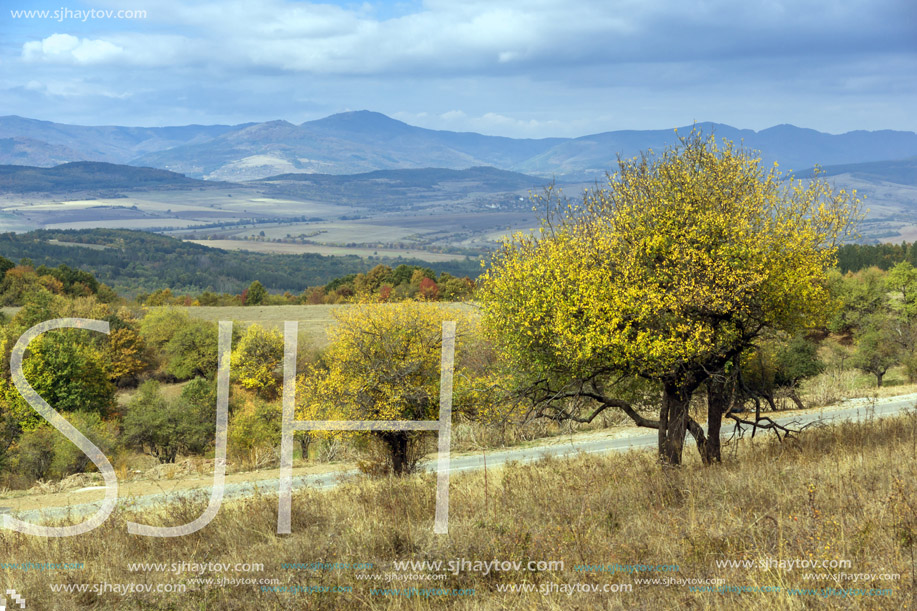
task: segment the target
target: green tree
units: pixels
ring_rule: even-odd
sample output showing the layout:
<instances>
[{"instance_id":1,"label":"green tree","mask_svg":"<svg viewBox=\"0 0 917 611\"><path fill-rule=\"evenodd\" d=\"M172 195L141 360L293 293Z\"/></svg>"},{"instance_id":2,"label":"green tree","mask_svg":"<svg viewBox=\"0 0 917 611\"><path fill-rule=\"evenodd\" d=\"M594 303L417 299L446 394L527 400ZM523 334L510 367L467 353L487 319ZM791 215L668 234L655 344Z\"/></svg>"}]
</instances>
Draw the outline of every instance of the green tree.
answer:
<instances>
[{"instance_id":1,"label":"green tree","mask_svg":"<svg viewBox=\"0 0 917 611\"><path fill-rule=\"evenodd\" d=\"M864 372L875 376L877 388L882 386L884 376L891 367L899 363L901 359L901 348L896 342L896 337L892 326L888 320L883 318L877 318L869 322L858 336L856 349L850 361L852 366Z\"/></svg>"},{"instance_id":2,"label":"green tree","mask_svg":"<svg viewBox=\"0 0 917 611\"><path fill-rule=\"evenodd\" d=\"M829 279L831 290L835 303L835 309L828 328L833 332L849 335L855 333L877 314L886 312L888 307L885 273L875 266L853 273L849 273L843 276L832 274Z\"/></svg>"},{"instance_id":3,"label":"green tree","mask_svg":"<svg viewBox=\"0 0 917 611\"><path fill-rule=\"evenodd\" d=\"M146 311L139 324L139 335L146 346L152 351L154 359L163 367L166 360L165 347L177 333L193 324L187 313L180 309L168 307L156 307Z\"/></svg>"},{"instance_id":4,"label":"green tree","mask_svg":"<svg viewBox=\"0 0 917 611\"><path fill-rule=\"evenodd\" d=\"M214 438L215 422L215 404L194 404L184 397L172 401L163 397L159 383L151 380L142 384L127 406L123 421L123 439L126 445L139 449L155 457L161 462L174 462L178 454L203 453Z\"/></svg>"},{"instance_id":5,"label":"green tree","mask_svg":"<svg viewBox=\"0 0 917 611\"><path fill-rule=\"evenodd\" d=\"M75 473L85 472L88 467L92 467L89 457L59 432L45 423L23 434L16 444L16 470L32 480L54 478L62 478ZM64 417L86 436L108 456L118 447L117 424L111 421L106 422L101 419L98 413L77 411L68 414Z\"/></svg>"},{"instance_id":6,"label":"green tree","mask_svg":"<svg viewBox=\"0 0 917 611\"><path fill-rule=\"evenodd\" d=\"M264 286L258 280L254 280L249 286L247 290L244 305L262 305L268 296L268 293Z\"/></svg>"},{"instance_id":7,"label":"green tree","mask_svg":"<svg viewBox=\"0 0 917 611\"><path fill-rule=\"evenodd\" d=\"M892 295L889 305L894 337L901 350L901 360L905 367L908 378L911 383L917 382L917 268L907 261L896 264L886 275L886 286Z\"/></svg>"},{"instance_id":8,"label":"green tree","mask_svg":"<svg viewBox=\"0 0 917 611\"><path fill-rule=\"evenodd\" d=\"M15 268L15 263L5 257L0 256L0 278L10 269Z\"/></svg>"},{"instance_id":9,"label":"green tree","mask_svg":"<svg viewBox=\"0 0 917 611\"><path fill-rule=\"evenodd\" d=\"M245 463L252 468L260 468L276 464L279 454L277 450L281 432L282 414L281 407L277 401L265 401L257 398L252 401L248 401L234 410L229 423L228 436L228 452L231 459L235 461Z\"/></svg>"},{"instance_id":10,"label":"green tree","mask_svg":"<svg viewBox=\"0 0 917 611\"><path fill-rule=\"evenodd\" d=\"M897 299L894 305L895 309L899 311L906 320L911 321L917 314L917 269L907 261L896 264L886 275L886 287L897 295Z\"/></svg>"},{"instance_id":11,"label":"green tree","mask_svg":"<svg viewBox=\"0 0 917 611\"><path fill-rule=\"evenodd\" d=\"M96 413L104 418L114 406L115 387L109 380L103 355L85 340L85 331L67 329L47 333L35 339L30 345L23 363L23 372L26 380L47 403L60 412L65 413L80 411ZM4 410L12 413L22 429L33 429L43 421L21 396L10 378L3 376L0 380L0 397Z\"/></svg>"},{"instance_id":12,"label":"green tree","mask_svg":"<svg viewBox=\"0 0 917 611\"><path fill-rule=\"evenodd\" d=\"M32 267L19 265L6 271L0 284L0 305L7 306L20 306L34 300L44 294L54 294L62 292L62 286L59 281L50 276L39 276Z\"/></svg>"},{"instance_id":13,"label":"green tree","mask_svg":"<svg viewBox=\"0 0 917 611\"><path fill-rule=\"evenodd\" d=\"M797 391L801 382L822 372L825 366L818 354L818 345L806 338L804 334L799 334L786 341L770 341L762 342L741 359L741 391L757 402L758 398L764 399L773 411L777 409L776 401L778 393L783 393L795 403L798 408L803 409L804 405Z\"/></svg>"},{"instance_id":14,"label":"green tree","mask_svg":"<svg viewBox=\"0 0 917 611\"><path fill-rule=\"evenodd\" d=\"M695 132L674 149L619 163L619 169L604 188L588 192L581 203L561 201L550 188L540 202L545 206L544 222L538 233L513 235L494 256L479 293L490 335L521 374L520 384L539 404L554 405L571 397L591 398L598 406L585 421L610 407L622 407L639 425L658 429L660 460L670 464L680 464L686 429L695 436L704 461L719 460L717 442L708 449L703 429L688 416L688 404L695 390L714 373L727 367L767 329L792 332L825 319L829 303L826 275L834 263L836 244L857 214L857 201L843 191L836 194L823 181L783 181L776 167L766 171L755 157L727 143L722 147ZM623 376L638 376L658 383L663 389L658 421L642 417L616 395L612 382ZM723 404L708 402L708 434L718 442Z\"/></svg>"},{"instance_id":15,"label":"green tree","mask_svg":"<svg viewBox=\"0 0 917 611\"><path fill-rule=\"evenodd\" d=\"M213 378L216 374L218 364L217 355L218 333L217 324L201 321L192 321L176 331L163 348L163 352L165 360L165 372L179 380L188 380L195 377Z\"/></svg>"}]
</instances>

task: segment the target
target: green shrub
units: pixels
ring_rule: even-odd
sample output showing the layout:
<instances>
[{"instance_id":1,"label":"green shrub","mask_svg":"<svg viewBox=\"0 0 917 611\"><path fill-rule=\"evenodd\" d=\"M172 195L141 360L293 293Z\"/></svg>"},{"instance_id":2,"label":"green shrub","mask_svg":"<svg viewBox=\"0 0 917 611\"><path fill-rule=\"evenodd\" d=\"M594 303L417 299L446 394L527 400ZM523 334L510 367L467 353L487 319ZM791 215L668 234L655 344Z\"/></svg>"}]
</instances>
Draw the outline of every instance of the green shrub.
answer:
<instances>
[{"instance_id":1,"label":"green shrub","mask_svg":"<svg viewBox=\"0 0 917 611\"><path fill-rule=\"evenodd\" d=\"M203 400L197 405L191 398L202 398L201 387L198 382L187 395L175 400L168 400L161 395L159 382L149 381L141 385L136 396L128 404L123 422L123 435L125 444L154 456L161 462L174 462L178 454L199 454L205 452L214 438L215 420L210 414L215 413L215 406L207 408Z\"/></svg>"},{"instance_id":2,"label":"green shrub","mask_svg":"<svg viewBox=\"0 0 917 611\"><path fill-rule=\"evenodd\" d=\"M229 455L233 462L241 463L250 468L255 468L273 465L277 462L282 420L282 408L278 402L267 402L256 399L246 403L234 413L229 425L228 437Z\"/></svg>"},{"instance_id":3,"label":"green shrub","mask_svg":"<svg viewBox=\"0 0 917 611\"><path fill-rule=\"evenodd\" d=\"M18 471L32 480L45 479L57 479L88 470L95 470L95 466L85 454L62 434L51 426L45 424L26 432L19 439L15 453ZM105 455L110 456L118 445L117 428L114 423L102 421L98 413L81 411L66 415L67 420L94 443Z\"/></svg>"}]
</instances>

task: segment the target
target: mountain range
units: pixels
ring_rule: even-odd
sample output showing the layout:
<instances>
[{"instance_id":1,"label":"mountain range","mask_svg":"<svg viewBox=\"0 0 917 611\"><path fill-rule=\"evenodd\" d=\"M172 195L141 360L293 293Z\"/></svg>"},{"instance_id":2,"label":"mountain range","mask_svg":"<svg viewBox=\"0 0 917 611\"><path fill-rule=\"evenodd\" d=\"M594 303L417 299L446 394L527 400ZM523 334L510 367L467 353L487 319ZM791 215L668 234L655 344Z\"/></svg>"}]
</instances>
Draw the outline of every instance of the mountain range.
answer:
<instances>
[{"instance_id":1,"label":"mountain range","mask_svg":"<svg viewBox=\"0 0 917 611\"><path fill-rule=\"evenodd\" d=\"M74 126L12 116L0 117L0 164L48 167L75 161L98 161L164 169L198 179L240 181L294 173L353 174L382 170L431 168L462 169L483 166L571 182L595 179L614 166L617 156L631 157L649 148L660 150L695 128L760 152L765 163L779 162L782 168L800 170L816 165L831 166L917 158L917 133L902 131L856 131L835 135L785 124L758 131L739 129L724 124L700 123L675 129L614 131L573 138L520 139L419 128L372 111L354 111L296 125L282 120L229 126L225 125L162 127Z\"/></svg>"}]
</instances>

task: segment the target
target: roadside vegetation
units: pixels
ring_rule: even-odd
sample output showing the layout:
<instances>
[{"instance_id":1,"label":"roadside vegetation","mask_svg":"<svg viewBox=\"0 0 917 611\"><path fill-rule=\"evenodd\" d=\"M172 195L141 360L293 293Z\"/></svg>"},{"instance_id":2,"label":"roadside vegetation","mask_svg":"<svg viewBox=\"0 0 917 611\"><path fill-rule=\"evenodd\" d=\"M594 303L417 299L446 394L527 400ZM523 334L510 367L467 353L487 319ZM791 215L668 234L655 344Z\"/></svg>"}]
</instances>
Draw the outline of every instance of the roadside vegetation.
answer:
<instances>
[{"instance_id":1,"label":"roadside vegetation","mask_svg":"<svg viewBox=\"0 0 917 611\"><path fill-rule=\"evenodd\" d=\"M148 608L155 609L391 609L685 609L728 611L739 609L907 609L917 603L917 461L909 460L917 450L917 411L903 416L821 428L784 444L769 436L732 442L723 451L737 459L709 468L690 452L681 468L660 471L652 451L583 456L454 475L451 483L449 535L432 534L436 476L351 480L334 489L294 492L291 536L276 535L277 497L271 493L226 505L205 529L187 536L164 539L129 536L124 522L134 519L172 524L186 523L202 513L207 501L178 503L153 516L120 509L89 537L53 539L2 532L0 542L7 563L47 558L85 563L82 569L43 572L5 571L6 586L29 594L29 604L47 610ZM483 572L419 569L406 571L424 577L412 582L383 581L404 558L447 562L451 560L564 561L563 570ZM186 593L135 593L128 599L118 593L52 593L48 584L133 583L187 586ZM263 563L263 571L244 573L217 570L204 574L129 570L128 563L173 563ZM527 584L547 588L567 584L632 585L630 593L501 592L510 585ZM276 587L329 587L328 592L298 593L263 591L259 585L201 585L198 579L277 578ZM689 586L640 583L641 579L723 580L707 583L712 587L781 588L780 592L691 592ZM677 565L678 571L621 573L577 570L578 565ZM380 594L386 588L474 589L474 595L413 597ZM849 568L820 571L765 565L785 560L850 561ZM823 596L805 592L830 587L888 591L880 596L858 597ZM843 583L807 574L829 572L887 576ZM373 568L331 570L333 562L339 566L371 563ZM751 567L716 565L723 560L752 563ZM368 581L357 576L378 574L380 581ZM327 562L329 570L305 568Z\"/></svg>"}]
</instances>

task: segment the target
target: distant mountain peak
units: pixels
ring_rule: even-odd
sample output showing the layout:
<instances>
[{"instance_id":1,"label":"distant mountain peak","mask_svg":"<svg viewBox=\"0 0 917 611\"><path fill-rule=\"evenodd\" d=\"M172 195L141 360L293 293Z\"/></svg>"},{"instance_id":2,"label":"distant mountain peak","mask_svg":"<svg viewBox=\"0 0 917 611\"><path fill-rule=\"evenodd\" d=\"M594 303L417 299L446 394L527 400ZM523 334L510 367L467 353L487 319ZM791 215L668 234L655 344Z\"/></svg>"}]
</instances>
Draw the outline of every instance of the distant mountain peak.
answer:
<instances>
[{"instance_id":1,"label":"distant mountain peak","mask_svg":"<svg viewBox=\"0 0 917 611\"><path fill-rule=\"evenodd\" d=\"M259 123L248 124L247 126L238 131L264 130L282 128L297 128L294 124L282 119L278 119Z\"/></svg>"},{"instance_id":2,"label":"distant mountain peak","mask_svg":"<svg viewBox=\"0 0 917 611\"><path fill-rule=\"evenodd\" d=\"M389 131L393 129L402 130L418 129L405 123L378 112L366 110L341 112L318 120L303 123L301 127L314 127L328 129L335 129L347 131L376 131L385 130Z\"/></svg>"}]
</instances>

